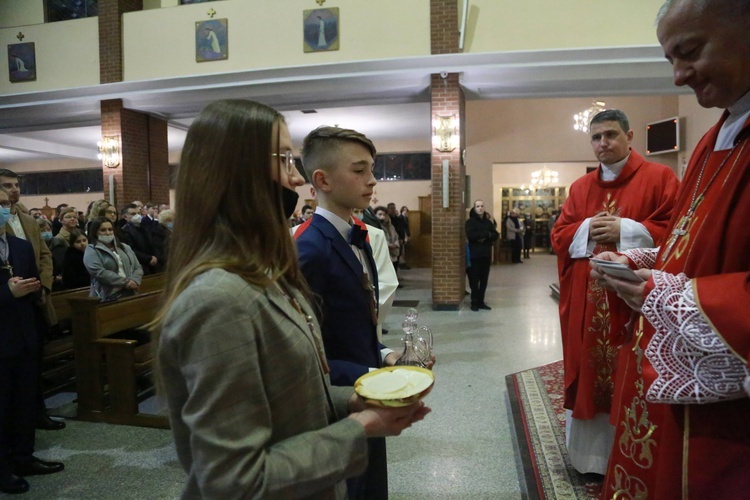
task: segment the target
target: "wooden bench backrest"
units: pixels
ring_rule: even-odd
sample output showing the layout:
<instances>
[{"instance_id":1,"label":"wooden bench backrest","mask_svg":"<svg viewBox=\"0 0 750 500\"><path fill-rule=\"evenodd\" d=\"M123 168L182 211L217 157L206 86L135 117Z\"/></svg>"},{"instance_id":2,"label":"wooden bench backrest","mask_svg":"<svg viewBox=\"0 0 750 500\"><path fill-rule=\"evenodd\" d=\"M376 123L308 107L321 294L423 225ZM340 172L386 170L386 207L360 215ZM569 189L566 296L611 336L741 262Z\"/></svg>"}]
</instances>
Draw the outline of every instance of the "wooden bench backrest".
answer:
<instances>
[{"instance_id":1,"label":"wooden bench backrest","mask_svg":"<svg viewBox=\"0 0 750 500\"><path fill-rule=\"evenodd\" d=\"M75 339L92 341L126 329L140 327L153 320L161 303L162 291L155 291L101 304L97 298L89 297L82 298L78 297L68 299L73 311Z\"/></svg>"},{"instance_id":2,"label":"wooden bench backrest","mask_svg":"<svg viewBox=\"0 0 750 500\"><path fill-rule=\"evenodd\" d=\"M68 301L71 298L84 298L89 296L90 291L90 287L82 287L74 289L54 292L50 295L57 316L59 322L72 318L72 309ZM166 283L165 277L165 273L157 273L159 274L148 275L143 277L139 293L142 294L163 290Z\"/></svg>"}]
</instances>

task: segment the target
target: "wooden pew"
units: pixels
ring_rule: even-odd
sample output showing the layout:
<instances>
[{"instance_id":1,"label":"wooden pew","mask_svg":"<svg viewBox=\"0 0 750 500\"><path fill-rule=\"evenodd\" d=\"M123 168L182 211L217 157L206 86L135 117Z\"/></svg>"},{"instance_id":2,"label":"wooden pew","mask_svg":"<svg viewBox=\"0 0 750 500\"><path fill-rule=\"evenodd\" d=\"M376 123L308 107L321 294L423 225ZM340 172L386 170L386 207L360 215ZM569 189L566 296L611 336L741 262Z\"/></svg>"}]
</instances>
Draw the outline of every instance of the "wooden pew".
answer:
<instances>
[{"instance_id":1,"label":"wooden pew","mask_svg":"<svg viewBox=\"0 0 750 500\"><path fill-rule=\"evenodd\" d=\"M73 332L76 363L76 383L78 395L78 417L84 420L101 421L117 424L167 428L168 422L165 416L138 413L137 377L150 376L152 361L150 342L140 345L134 340L123 338L106 338L124 330L142 327L153 319L160 305L161 291L153 291L102 304L95 298L69 298L73 313Z\"/></svg>"},{"instance_id":2,"label":"wooden pew","mask_svg":"<svg viewBox=\"0 0 750 500\"><path fill-rule=\"evenodd\" d=\"M57 333L63 335L46 342L43 347L43 354L41 372L43 393L45 397L60 391L71 383L74 379L75 373L73 339L69 333L72 314L68 299L75 297L86 297L89 293L89 287L53 292L47 299L52 301L58 321Z\"/></svg>"},{"instance_id":3,"label":"wooden pew","mask_svg":"<svg viewBox=\"0 0 750 500\"><path fill-rule=\"evenodd\" d=\"M74 352L73 335L66 335L46 342L43 349L42 369L41 373L43 392L45 397L60 391L71 383L75 377ZM70 332L70 325L72 317L72 310L68 300L72 298L84 298L89 296L90 290L89 286L75 289L52 292L49 297L55 310L58 321L58 331L62 333ZM143 277L139 293L146 293L163 290L165 286L165 273L159 273Z\"/></svg>"}]
</instances>

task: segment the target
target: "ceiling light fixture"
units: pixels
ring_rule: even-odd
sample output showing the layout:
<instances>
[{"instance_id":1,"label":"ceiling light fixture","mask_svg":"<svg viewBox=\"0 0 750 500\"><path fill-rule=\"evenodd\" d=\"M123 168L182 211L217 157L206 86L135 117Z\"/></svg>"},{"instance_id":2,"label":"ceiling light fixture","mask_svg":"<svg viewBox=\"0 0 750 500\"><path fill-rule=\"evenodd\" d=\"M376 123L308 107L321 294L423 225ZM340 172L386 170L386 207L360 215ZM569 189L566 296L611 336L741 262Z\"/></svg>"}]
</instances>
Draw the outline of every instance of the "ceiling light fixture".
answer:
<instances>
[{"instance_id":1,"label":"ceiling light fixture","mask_svg":"<svg viewBox=\"0 0 750 500\"><path fill-rule=\"evenodd\" d=\"M574 114L574 129L585 133L589 133L589 125L592 118L600 112L605 110L605 102L595 100L589 108L578 113Z\"/></svg>"}]
</instances>

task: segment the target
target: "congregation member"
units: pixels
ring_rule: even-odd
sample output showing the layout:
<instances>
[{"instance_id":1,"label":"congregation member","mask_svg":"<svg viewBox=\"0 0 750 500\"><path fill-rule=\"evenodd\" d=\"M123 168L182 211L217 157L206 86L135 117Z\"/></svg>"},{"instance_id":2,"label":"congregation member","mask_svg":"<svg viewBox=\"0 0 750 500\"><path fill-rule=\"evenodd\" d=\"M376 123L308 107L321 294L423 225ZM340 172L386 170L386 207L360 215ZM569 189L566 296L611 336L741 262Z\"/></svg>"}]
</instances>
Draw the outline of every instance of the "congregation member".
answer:
<instances>
[{"instance_id":1,"label":"congregation member","mask_svg":"<svg viewBox=\"0 0 750 500\"><path fill-rule=\"evenodd\" d=\"M52 228L53 236L58 234L62 224L60 218L61 211L69 206L68 204L64 203L56 206L54 214L52 220Z\"/></svg>"},{"instance_id":2,"label":"congregation member","mask_svg":"<svg viewBox=\"0 0 750 500\"><path fill-rule=\"evenodd\" d=\"M143 270L133 250L126 244L119 241L116 237L113 225L109 219L101 217L92 221L88 235L89 243L84 252L84 264L90 275L90 296L98 298L102 301L109 301L134 295L140 286L143 274Z\"/></svg>"},{"instance_id":3,"label":"congregation member","mask_svg":"<svg viewBox=\"0 0 750 500\"><path fill-rule=\"evenodd\" d=\"M141 225L146 231L150 232L159 223L158 218L159 213L157 205L150 202L145 205L144 209L145 213L142 217L141 221Z\"/></svg>"},{"instance_id":4,"label":"congregation member","mask_svg":"<svg viewBox=\"0 0 750 500\"><path fill-rule=\"evenodd\" d=\"M630 341L621 349L626 358L618 378L618 404L613 410L617 432L602 492L604 498L706 498L747 499L750 483L747 467L750 459L750 372L747 365L750 353L750 229L747 216L750 212L750 35L750 5L744 0L666 1L657 18L657 38L673 67L675 85L691 87L701 107L725 109L718 122L704 135L692 153L667 229L667 236L658 249L632 249L621 254L605 252L598 257L629 265L645 282L630 282L592 270L592 277L614 289L638 315Z\"/></svg>"},{"instance_id":5,"label":"congregation member","mask_svg":"<svg viewBox=\"0 0 750 500\"><path fill-rule=\"evenodd\" d=\"M634 133L624 112L612 109L600 112L591 119L589 133L592 149L599 162L599 167L574 182L551 234L552 243L557 256L560 287L559 311L563 345L566 421L566 444L572 465L581 473L604 474L614 439L615 430L610 421L610 417L619 348L622 343L622 331L630 316L627 306L613 294L609 294L590 277L589 256L603 252L655 246L664 236L678 188L678 178L668 166L647 161L631 147Z\"/></svg>"},{"instance_id":6,"label":"congregation member","mask_svg":"<svg viewBox=\"0 0 750 500\"><path fill-rule=\"evenodd\" d=\"M159 213L157 225L153 226L150 232L150 236L153 250L157 259L157 264L153 270L158 273L166 271L169 245L169 241L171 236L174 225L174 211L166 209Z\"/></svg>"},{"instance_id":7,"label":"congregation member","mask_svg":"<svg viewBox=\"0 0 750 500\"><path fill-rule=\"evenodd\" d=\"M521 255L522 254L524 227L523 223L519 218L519 213L517 209L514 208L510 210L505 222L506 238L510 245L511 251L511 263L522 263Z\"/></svg>"},{"instance_id":8,"label":"congregation member","mask_svg":"<svg viewBox=\"0 0 750 500\"><path fill-rule=\"evenodd\" d=\"M118 211L116 206L112 205L108 205L101 216L107 217L106 218L111 221L116 229L118 228L117 224L118 220Z\"/></svg>"},{"instance_id":9,"label":"congregation member","mask_svg":"<svg viewBox=\"0 0 750 500\"><path fill-rule=\"evenodd\" d=\"M377 216L376 216L374 208L368 205L369 206L362 211L362 217L361 219L365 224L382 230L383 228L381 223Z\"/></svg>"},{"instance_id":10,"label":"congregation member","mask_svg":"<svg viewBox=\"0 0 750 500\"><path fill-rule=\"evenodd\" d=\"M37 208L30 208L28 212L28 214L34 218L34 219L47 218L45 217L44 217L42 212L41 209Z\"/></svg>"},{"instance_id":11,"label":"congregation member","mask_svg":"<svg viewBox=\"0 0 750 500\"><path fill-rule=\"evenodd\" d=\"M494 219L486 212L483 200L476 200L465 223L465 231L468 242L467 248L469 255L467 270L471 292L471 310L476 312L482 309L490 311L491 307L485 303L485 296L490 270L494 243L499 237Z\"/></svg>"},{"instance_id":12,"label":"congregation member","mask_svg":"<svg viewBox=\"0 0 750 500\"><path fill-rule=\"evenodd\" d=\"M31 244L34 251L36 267L38 271L42 288L34 315L37 337L37 369L41 370L44 340L52 327L58 323L55 310L49 297L53 287L53 265L51 253L41 234L37 220L20 210L20 187L17 173L7 169L0 169L0 186L8 195L11 205L11 213L5 228L7 233L27 241ZM61 430L67 425L63 422L54 420L48 416L42 392L40 372L36 378L37 382L36 401L37 410L36 425L38 429L47 430Z\"/></svg>"},{"instance_id":13,"label":"congregation member","mask_svg":"<svg viewBox=\"0 0 750 500\"><path fill-rule=\"evenodd\" d=\"M360 474L368 464L366 437L395 435L430 412L420 403L400 408L365 407L350 387L331 387L320 332L286 224L298 200L294 188L305 182L294 167L291 138L282 115L271 108L251 101L230 100L216 102L203 109L188 131L176 180L177 213L192 213L199 205L201 217L176 220L167 276L167 298L153 329L158 348L157 376L165 396L179 460L189 477L182 498L346 498L346 478Z\"/></svg>"},{"instance_id":14,"label":"congregation member","mask_svg":"<svg viewBox=\"0 0 750 500\"><path fill-rule=\"evenodd\" d=\"M42 288L36 264L36 257L32 243L8 233L6 224L12 216L11 212L13 203L4 186L16 177L2 174L3 187L0 191L0 318L0 421L0 492L11 494L26 493L29 489L28 476L55 473L64 469L63 463L43 461L34 456L35 438L35 424L37 416L38 357L40 338L37 327L35 302L41 300ZM15 192L12 185L9 190Z\"/></svg>"},{"instance_id":15,"label":"congregation member","mask_svg":"<svg viewBox=\"0 0 750 500\"><path fill-rule=\"evenodd\" d=\"M398 272L398 268L400 253L400 241L399 236L388 214L386 207L379 206L374 209L377 217L381 222L385 236L390 258L392 265L396 272Z\"/></svg>"},{"instance_id":16,"label":"congregation member","mask_svg":"<svg viewBox=\"0 0 750 500\"><path fill-rule=\"evenodd\" d=\"M58 291L62 286L62 278L64 257L69 244L69 239L72 232L78 230L78 220L76 208L68 207L61 210L60 215L62 225L58 233L48 242L53 261L53 289Z\"/></svg>"},{"instance_id":17,"label":"congregation member","mask_svg":"<svg viewBox=\"0 0 750 500\"><path fill-rule=\"evenodd\" d=\"M50 246L51 242L54 238L52 232L52 227L50 221L42 218L35 219L38 226L43 240L47 243L48 247Z\"/></svg>"},{"instance_id":18,"label":"congregation member","mask_svg":"<svg viewBox=\"0 0 750 500\"><path fill-rule=\"evenodd\" d=\"M143 227L142 222L143 218L136 204L134 203L127 206L122 210L122 214L126 222L117 236L132 249L141 265L144 275L154 274L156 268L159 263L154 250L149 232Z\"/></svg>"},{"instance_id":19,"label":"congregation member","mask_svg":"<svg viewBox=\"0 0 750 500\"><path fill-rule=\"evenodd\" d=\"M321 325L326 356L331 370L331 380L334 385L351 386L362 375L385 364L393 365L398 356L379 342L377 335L378 277L371 247L366 241L367 231L352 216L352 209L368 209L376 181L372 172L376 150L372 142L364 135L353 130L336 127L321 126L309 133L303 142L302 157L303 167L315 191L318 206L311 220L295 233L301 270L313 293L318 297L322 320ZM350 498L387 499L388 491L385 438L369 439L369 467L363 476L348 481Z\"/></svg>"},{"instance_id":20,"label":"congregation member","mask_svg":"<svg viewBox=\"0 0 750 500\"><path fill-rule=\"evenodd\" d=\"M70 232L68 244L63 257L62 270L62 289L71 289L85 287L89 287L91 283L91 278L83 260L86 247L88 246L88 237L81 231L77 229Z\"/></svg>"},{"instance_id":21,"label":"congregation member","mask_svg":"<svg viewBox=\"0 0 750 500\"><path fill-rule=\"evenodd\" d=\"M86 234L90 234L90 227L93 220L97 218L107 216L107 211L115 207L102 198L91 203L88 209L88 213L86 217L86 225L85 230Z\"/></svg>"},{"instance_id":22,"label":"congregation member","mask_svg":"<svg viewBox=\"0 0 750 500\"><path fill-rule=\"evenodd\" d=\"M400 268L406 270L410 270L411 268L406 262L406 245L411 237L409 223L408 214L409 210L407 206L402 206L399 213L399 217L402 221L402 224L405 230L405 238L404 243L401 247L401 251L400 260L401 263Z\"/></svg>"},{"instance_id":23,"label":"congregation member","mask_svg":"<svg viewBox=\"0 0 750 500\"><path fill-rule=\"evenodd\" d=\"M295 221L295 225L299 225L302 224L311 218L314 213L314 208L310 205L306 204L301 207L300 213L300 217Z\"/></svg>"}]
</instances>

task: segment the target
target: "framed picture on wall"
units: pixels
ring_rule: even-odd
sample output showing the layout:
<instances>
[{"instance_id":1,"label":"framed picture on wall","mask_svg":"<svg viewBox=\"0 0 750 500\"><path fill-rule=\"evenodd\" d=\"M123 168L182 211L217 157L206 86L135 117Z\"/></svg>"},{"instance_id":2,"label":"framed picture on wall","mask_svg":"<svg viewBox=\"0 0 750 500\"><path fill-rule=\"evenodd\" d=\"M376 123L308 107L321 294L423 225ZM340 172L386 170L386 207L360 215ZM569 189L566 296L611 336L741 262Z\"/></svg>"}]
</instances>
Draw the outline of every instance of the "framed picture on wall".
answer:
<instances>
[{"instance_id":1,"label":"framed picture on wall","mask_svg":"<svg viewBox=\"0 0 750 500\"><path fill-rule=\"evenodd\" d=\"M36 77L35 42L26 42L28 43L8 44L8 51L9 79L11 83L30 81L35 81Z\"/></svg>"},{"instance_id":2,"label":"framed picture on wall","mask_svg":"<svg viewBox=\"0 0 750 500\"><path fill-rule=\"evenodd\" d=\"M305 10L303 13L303 48L304 52L313 52L339 50L339 8L324 8L322 9Z\"/></svg>"},{"instance_id":3,"label":"framed picture on wall","mask_svg":"<svg viewBox=\"0 0 750 500\"><path fill-rule=\"evenodd\" d=\"M201 21L195 23L195 38L196 62L203 62L228 59L228 19L211 20Z\"/></svg>"}]
</instances>

